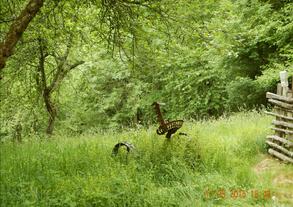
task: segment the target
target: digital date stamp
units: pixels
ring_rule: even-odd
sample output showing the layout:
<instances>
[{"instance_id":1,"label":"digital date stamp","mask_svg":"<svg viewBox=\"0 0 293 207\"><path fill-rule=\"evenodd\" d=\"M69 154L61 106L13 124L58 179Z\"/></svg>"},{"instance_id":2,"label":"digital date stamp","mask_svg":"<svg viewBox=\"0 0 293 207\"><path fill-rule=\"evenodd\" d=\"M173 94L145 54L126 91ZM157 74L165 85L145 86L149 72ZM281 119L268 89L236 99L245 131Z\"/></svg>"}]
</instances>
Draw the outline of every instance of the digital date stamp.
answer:
<instances>
[{"instance_id":1,"label":"digital date stamp","mask_svg":"<svg viewBox=\"0 0 293 207\"><path fill-rule=\"evenodd\" d=\"M205 189L203 194L205 199L211 199L215 198L220 199L229 199L227 198L236 199L242 199L249 198L249 197L257 200L258 199L270 200L272 197L272 193L270 189L258 190L260 189L248 189L234 188L228 189L222 188L212 189L206 188L208 189Z\"/></svg>"}]
</instances>

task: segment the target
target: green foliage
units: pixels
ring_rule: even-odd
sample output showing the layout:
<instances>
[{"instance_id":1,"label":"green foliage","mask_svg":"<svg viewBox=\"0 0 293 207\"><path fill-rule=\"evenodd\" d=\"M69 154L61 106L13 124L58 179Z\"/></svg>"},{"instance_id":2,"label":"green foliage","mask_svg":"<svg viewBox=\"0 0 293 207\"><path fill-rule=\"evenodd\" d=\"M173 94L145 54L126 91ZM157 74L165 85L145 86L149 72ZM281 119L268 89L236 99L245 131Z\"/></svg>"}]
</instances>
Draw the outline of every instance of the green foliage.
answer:
<instances>
[{"instance_id":1,"label":"green foliage","mask_svg":"<svg viewBox=\"0 0 293 207\"><path fill-rule=\"evenodd\" d=\"M13 137L17 123L21 123L23 135L42 132L46 127L48 117L42 95L37 83L39 59L38 37L43 39L49 56L46 60L45 69L48 83L52 82L57 71L58 62L54 56L60 57L65 53L67 45L71 42L70 52L65 66L83 59L86 63L68 73L51 98L57 109L56 133L66 132L75 134L127 127L142 124L146 126L156 122L155 116L150 104L155 101L166 102L163 111L165 119L200 119L220 116L243 108L252 109L268 104L265 98L265 91L275 91L279 71L287 69L289 75L293 75L292 62L292 35L292 3L288 1L261 0L185 1L163 1L122 2L102 1L48 1L25 32L15 51L15 55L10 58L4 71L1 75L1 119L4 127L1 127L1 137ZM9 5L0 4L8 19L22 8L24 1L11 1ZM2 31L8 30L9 24L4 22L0 24ZM1 41L4 36L1 32Z\"/></svg>"},{"instance_id":2,"label":"green foliage","mask_svg":"<svg viewBox=\"0 0 293 207\"><path fill-rule=\"evenodd\" d=\"M265 104L266 102L265 91L266 93L266 88L264 89L256 82L249 78L236 78L236 80L231 82L227 87L229 105L234 111L241 108L252 108L258 105Z\"/></svg>"},{"instance_id":3,"label":"green foliage","mask_svg":"<svg viewBox=\"0 0 293 207\"><path fill-rule=\"evenodd\" d=\"M88 1L66 0L45 1L41 10L23 34L0 76L0 203L6 206L229 206L282 205L269 200L248 198L240 200L230 198L222 199L215 196L208 199L203 196L206 189L218 190L223 187L228 194L231 189L239 188L247 190L255 188L261 191L270 187L270 176L265 183L256 178L252 168L258 156L265 151L264 137L267 133L269 120L256 112L238 114L225 119L222 115L230 115L235 111L259 108L266 104L265 91L274 91L279 80L279 71L286 69L291 77L293 73L293 3L288 0L226 0L186 1L156 0L134 1L92 0ZM162 109L165 119L203 120L208 117L209 121L195 122L186 122L183 129L189 134L189 138L175 135L171 142L156 138L152 125L157 122L151 104L155 101L166 102ZM24 7L27 1L12 0L0 2L0 40L3 41L11 23ZM44 133L50 114L43 95L56 79L58 84L49 96L57 115L53 140L44 139ZM120 140L127 140L134 143L136 150L128 156L122 151L116 158L110 157L112 146ZM66 70L80 60L86 61L73 71ZM45 55L43 75L41 69L41 47ZM10 143L11 139L24 143ZM290 171L290 166L283 169Z\"/></svg>"}]
</instances>

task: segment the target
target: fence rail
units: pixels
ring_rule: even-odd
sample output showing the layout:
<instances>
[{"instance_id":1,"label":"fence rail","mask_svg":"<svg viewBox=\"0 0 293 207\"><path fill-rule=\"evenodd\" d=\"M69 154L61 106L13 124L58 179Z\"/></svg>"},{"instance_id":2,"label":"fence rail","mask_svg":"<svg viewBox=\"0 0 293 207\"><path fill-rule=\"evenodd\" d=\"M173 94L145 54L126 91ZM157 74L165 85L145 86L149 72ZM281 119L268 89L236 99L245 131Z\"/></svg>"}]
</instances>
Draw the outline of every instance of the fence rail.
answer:
<instances>
[{"instance_id":1,"label":"fence rail","mask_svg":"<svg viewBox=\"0 0 293 207\"><path fill-rule=\"evenodd\" d=\"M293 77L292 80L292 85L289 89L288 79L288 75L286 71L282 71L280 74L281 82L277 86L277 94L269 92L266 93L266 98L268 98L268 101L274 105L274 108L272 112L264 112L267 114L275 117L272 123L273 127L271 128L274 132L274 135L268 135L266 142L269 148L268 153L286 162L293 163L293 87L292 89L293 83Z\"/></svg>"}]
</instances>

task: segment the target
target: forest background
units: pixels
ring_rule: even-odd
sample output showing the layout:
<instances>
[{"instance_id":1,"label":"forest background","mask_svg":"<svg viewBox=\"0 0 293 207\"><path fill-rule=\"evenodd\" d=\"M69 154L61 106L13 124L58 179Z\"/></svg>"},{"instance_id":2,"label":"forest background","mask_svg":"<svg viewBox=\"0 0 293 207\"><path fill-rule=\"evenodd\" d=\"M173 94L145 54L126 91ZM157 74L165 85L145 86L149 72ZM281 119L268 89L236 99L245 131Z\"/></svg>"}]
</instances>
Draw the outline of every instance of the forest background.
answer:
<instances>
[{"instance_id":1,"label":"forest background","mask_svg":"<svg viewBox=\"0 0 293 207\"><path fill-rule=\"evenodd\" d=\"M155 123L156 119L150 104L157 100L166 103L163 112L167 119L197 120L226 115L242 110L260 108L267 105L265 91L275 91L279 72L286 69L291 75L293 71L293 3L288 0L219 0L193 1L183 0L175 1L165 0L123 1L98 0L82 1L54 1L44 1L40 10L24 32L14 49L14 53L7 61L5 66L1 71L0 92L1 108L1 120L0 139L21 139L32 135L43 137L54 133L76 135L83 133L96 133L102 130L114 130L124 128L146 126ZM29 1L10 0L0 2L0 39L2 43L11 25Z\"/></svg>"}]
</instances>

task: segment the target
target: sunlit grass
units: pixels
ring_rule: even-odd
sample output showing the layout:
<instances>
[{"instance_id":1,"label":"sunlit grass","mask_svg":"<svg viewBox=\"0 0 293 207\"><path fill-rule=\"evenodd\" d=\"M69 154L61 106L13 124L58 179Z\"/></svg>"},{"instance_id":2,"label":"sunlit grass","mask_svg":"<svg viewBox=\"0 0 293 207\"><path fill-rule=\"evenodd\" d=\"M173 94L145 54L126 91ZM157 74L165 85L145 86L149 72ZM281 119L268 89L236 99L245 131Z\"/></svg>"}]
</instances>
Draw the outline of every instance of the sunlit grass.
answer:
<instances>
[{"instance_id":1,"label":"sunlit grass","mask_svg":"<svg viewBox=\"0 0 293 207\"><path fill-rule=\"evenodd\" d=\"M190 123L185 123L181 131L186 132L188 137L175 135L170 142L154 133L156 128L136 130L128 130L121 133L84 136L78 138L62 137L55 137L49 140L32 140L19 144L7 143L1 144L1 180L0 202L6 206L228 206L243 206L268 205L272 203L271 198L264 198L262 192L271 189L271 180L259 180L252 168L265 152L265 137L269 132L270 118L255 112L249 113L240 113L230 117L217 120ZM133 152L127 155L125 151L121 151L117 157L112 157L111 152L114 145L119 141L128 141L135 145ZM234 190L246 192L246 196L231 197ZM252 197L251 190L256 190L260 193L258 197ZM220 190L224 190L222 197L218 194Z\"/></svg>"}]
</instances>

